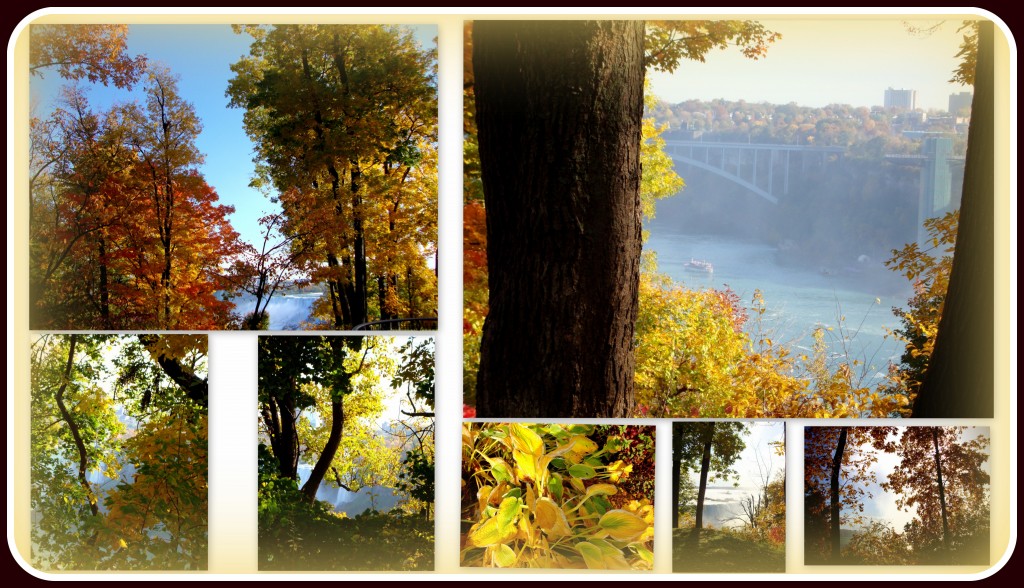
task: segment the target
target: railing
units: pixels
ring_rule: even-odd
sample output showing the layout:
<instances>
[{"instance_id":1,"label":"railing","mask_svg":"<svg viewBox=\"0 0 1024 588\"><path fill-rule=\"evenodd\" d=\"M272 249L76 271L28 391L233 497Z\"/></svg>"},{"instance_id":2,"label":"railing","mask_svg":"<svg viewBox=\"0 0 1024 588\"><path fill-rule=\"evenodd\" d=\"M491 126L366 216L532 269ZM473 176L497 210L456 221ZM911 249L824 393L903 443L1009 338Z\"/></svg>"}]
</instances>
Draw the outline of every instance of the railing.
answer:
<instances>
[{"instance_id":1,"label":"railing","mask_svg":"<svg viewBox=\"0 0 1024 588\"><path fill-rule=\"evenodd\" d=\"M413 317L411 318L404 318L380 320L363 323L354 327L353 330L358 331L383 330L437 330L437 317ZM410 328L404 329L399 327L403 323L411 323ZM394 327L388 326L393 324Z\"/></svg>"}]
</instances>

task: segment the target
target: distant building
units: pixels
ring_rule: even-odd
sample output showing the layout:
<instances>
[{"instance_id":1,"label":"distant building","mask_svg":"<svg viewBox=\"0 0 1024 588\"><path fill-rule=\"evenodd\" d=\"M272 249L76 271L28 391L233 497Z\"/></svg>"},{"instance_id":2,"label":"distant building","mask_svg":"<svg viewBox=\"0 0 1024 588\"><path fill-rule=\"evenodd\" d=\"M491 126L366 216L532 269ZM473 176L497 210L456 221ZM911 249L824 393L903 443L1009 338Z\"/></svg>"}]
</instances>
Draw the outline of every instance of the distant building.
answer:
<instances>
[{"instance_id":1,"label":"distant building","mask_svg":"<svg viewBox=\"0 0 1024 588\"><path fill-rule=\"evenodd\" d=\"M885 91L884 100L884 104L885 108L897 108L911 110L916 109L916 90L906 89L894 89L890 87Z\"/></svg>"},{"instance_id":2,"label":"distant building","mask_svg":"<svg viewBox=\"0 0 1024 588\"><path fill-rule=\"evenodd\" d=\"M968 91L950 94L948 102L948 112L954 116L964 109L970 110L973 98L972 93Z\"/></svg>"}]
</instances>

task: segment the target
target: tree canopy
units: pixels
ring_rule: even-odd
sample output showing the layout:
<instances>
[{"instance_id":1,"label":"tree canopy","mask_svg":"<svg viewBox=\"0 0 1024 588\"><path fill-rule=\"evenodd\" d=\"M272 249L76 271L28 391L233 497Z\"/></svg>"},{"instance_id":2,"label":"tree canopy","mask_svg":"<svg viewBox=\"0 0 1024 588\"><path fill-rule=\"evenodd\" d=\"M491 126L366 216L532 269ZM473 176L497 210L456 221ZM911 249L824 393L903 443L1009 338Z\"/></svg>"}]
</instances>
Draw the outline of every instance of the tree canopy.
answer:
<instances>
[{"instance_id":1,"label":"tree canopy","mask_svg":"<svg viewBox=\"0 0 1024 588\"><path fill-rule=\"evenodd\" d=\"M806 558L808 563L899 564L989 564L989 509L988 437L984 430L966 427L940 426L900 427L815 427L805 429L805 520ZM893 501L895 507L913 516L900 530L892 522L871 516L872 504L884 499ZM897 458L891 469L882 467L883 455Z\"/></svg>"},{"instance_id":2,"label":"tree canopy","mask_svg":"<svg viewBox=\"0 0 1024 588\"><path fill-rule=\"evenodd\" d=\"M433 340L412 338L401 344L387 337L272 336L259 338L260 510L260 569L420 569L430 565L434 459L433 426ZM381 547L394 542L404 526L412 528L395 553ZM329 498L341 492L355 500L352 512L345 509L349 501ZM369 509L358 507L363 496L369 500Z\"/></svg>"},{"instance_id":3,"label":"tree canopy","mask_svg":"<svg viewBox=\"0 0 1024 588\"><path fill-rule=\"evenodd\" d=\"M31 486L33 562L43 570L205 570L207 551L207 489L206 338L202 336L167 335L119 336L79 335L42 335L34 339L32 350ZM202 384L204 393L200 398L194 393Z\"/></svg>"},{"instance_id":4,"label":"tree canopy","mask_svg":"<svg viewBox=\"0 0 1024 588\"><path fill-rule=\"evenodd\" d=\"M227 219L234 208L218 204L218 195L197 170L203 158L196 145L201 126L193 106L178 93L178 78L166 69L151 65L146 71L144 105L133 103L115 105L105 112L96 112L89 104L87 90L73 86L64 88L55 110L46 118L31 120L30 245L30 324L33 328L160 329L214 329L229 326L231 305L217 295L223 286L221 264L238 251L238 236Z\"/></svg>"},{"instance_id":5,"label":"tree canopy","mask_svg":"<svg viewBox=\"0 0 1024 588\"><path fill-rule=\"evenodd\" d=\"M128 25L100 24L87 25L35 24L30 27L30 71L32 75L44 76L47 69L54 68L60 77L70 80L87 80L105 85L112 84L119 88L128 88L139 79L145 69L147 61L145 56L131 56L127 54L126 43Z\"/></svg>"},{"instance_id":6,"label":"tree canopy","mask_svg":"<svg viewBox=\"0 0 1024 588\"><path fill-rule=\"evenodd\" d=\"M353 327L373 319L436 316L436 275L428 266L428 260L435 252L437 239L436 136L437 114L435 51L419 49L409 30L400 27L357 25L282 25L235 27L253 37L250 54L231 66L234 75L226 90L230 106L245 109L244 127L256 146L257 177L253 184L276 192L285 217L279 230L290 239L293 258L315 282L325 283L328 292L317 311L327 316L332 327Z\"/></svg>"}]
</instances>

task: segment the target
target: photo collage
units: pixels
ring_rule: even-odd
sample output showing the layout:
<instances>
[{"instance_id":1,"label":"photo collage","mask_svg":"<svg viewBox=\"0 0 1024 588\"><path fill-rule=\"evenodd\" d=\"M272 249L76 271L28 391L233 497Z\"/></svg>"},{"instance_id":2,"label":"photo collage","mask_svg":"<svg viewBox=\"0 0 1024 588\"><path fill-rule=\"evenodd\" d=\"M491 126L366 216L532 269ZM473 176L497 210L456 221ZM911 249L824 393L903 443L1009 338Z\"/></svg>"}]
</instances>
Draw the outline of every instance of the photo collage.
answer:
<instances>
[{"instance_id":1,"label":"photo collage","mask_svg":"<svg viewBox=\"0 0 1024 588\"><path fill-rule=\"evenodd\" d=\"M358 12L288 9L259 13L44 11L29 16L10 34L8 196L8 544L14 561L36 578L239 579L362 579L595 578L784 580L801 577L975 580L997 573L1015 551L1016 325L1015 244L1016 47L1000 17L984 10L632 13L627 10Z\"/></svg>"}]
</instances>

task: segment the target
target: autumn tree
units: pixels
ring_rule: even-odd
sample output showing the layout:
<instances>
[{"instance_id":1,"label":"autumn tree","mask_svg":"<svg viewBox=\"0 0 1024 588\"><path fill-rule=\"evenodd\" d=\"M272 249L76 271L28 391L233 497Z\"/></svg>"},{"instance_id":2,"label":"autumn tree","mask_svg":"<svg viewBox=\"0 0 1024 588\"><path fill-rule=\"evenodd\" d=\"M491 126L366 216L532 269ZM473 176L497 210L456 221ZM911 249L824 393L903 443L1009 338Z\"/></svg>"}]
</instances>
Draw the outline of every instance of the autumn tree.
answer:
<instances>
[{"instance_id":1,"label":"autumn tree","mask_svg":"<svg viewBox=\"0 0 1024 588\"><path fill-rule=\"evenodd\" d=\"M125 227L140 211L139 197L133 188L134 155L128 144L131 121L120 108L99 114L90 108L85 90L78 87L65 87L61 93L56 110L45 120L32 119L32 178L30 182L30 292L33 327L44 328L48 326L113 328L121 323L111 302L112 290L124 277L123 262L118 262L127 237Z\"/></svg>"},{"instance_id":2,"label":"autumn tree","mask_svg":"<svg viewBox=\"0 0 1024 588\"><path fill-rule=\"evenodd\" d=\"M890 394L906 396L908 406L913 406L931 358L948 286L958 222L958 211L951 211L942 217L927 219L923 224L932 247L923 249L916 243L907 244L904 248L893 252L893 257L886 262L887 267L903 274L913 284L914 294L908 301L908 309L894 308L893 312L900 319L902 327L893 331L897 338L904 343L905 349L898 366L891 367L889 377L893 385L886 391Z\"/></svg>"},{"instance_id":3,"label":"autumn tree","mask_svg":"<svg viewBox=\"0 0 1024 588\"><path fill-rule=\"evenodd\" d=\"M60 77L69 80L85 79L92 83L112 84L119 88L130 88L143 74L146 64L145 56L128 56L126 42L129 25L99 24L33 24L30 29L30 74L43 77L47 69L54 68Z\"/></svg>"},{"instance_id":4,"label":"autumn tree","mask_svg":"<svg viewBox=\"0 0 1024 588\"><path fill-rule=\"evenodd\" d=\"M247 243L241 244L241 251L233 260L231 268L225 275L225 280L231 284L233 288L251 295L254 299L252 311L244 315L241 328L249 330L266 330L269 326L269 315L266 310L274 295L287 286L304 283L300 278L301 274L295 260L305 252L293 250L292 246L293 238L280 235L280 228L285 220L282 213L264 215L258 220L263 227L262 239L259 243L259 248Z\"/></svg>"},{"instance_id":5,"label":"autumn tree","mask_svg":"<svg viewBox=\"0 0 1024 588\"><path fill-rule=\"evenodd\" d=\"M231 106L245 108L245 129L256 145L259 184L276 187L287 219L282 231L293 239L312 279L326 284L325 309L336 329L364 324L371 317L371 301L376 303L376 317L437 312L426 300L436 291L436 277L422 270L436 243L436 93L433 71L434 53L418 49L409 31L396 27L355 25L286 25L270 27L243 27L254 38L249 56L231 66L235 74L227 90Z\"/></svg>"},{"instance_id":6,"label":"autumn tree","mask_svg":"<svg viewBox=\"0 0 1024 588\"><path fill-rule=\"evenodd\" d=\"M138 113L138 130L133 142L140 156L139 173L148 202L150 215L146 233L156 237L149 262L156 275L145 277L156 303L155 324L166 329L183 327L202 328L190 324L181 316L190 304L198 303L201 308L209 307L214 300L196 300L195 291L189 292L178 286L186 284L195 287L216 281L208 275L225 254L223 250L213 252L213 260L205 258L194 263L178 258L177 253L191 251L202 253L202 244L189 241L189 234L197 238L196 230L208 229L206 244L223 246L225 241L233 241L237 236L226 222L226 214L234 209L227 207L213 208L218 197L199 175L196 167L204 160L195 143L202 127L192 105L180 96L176 77L166 68L152 68L146 84L146 99L144 111ZM207 218L185 218L186 214L194 212L204 214L209 209Z\"/></svg>"},{"instance_id":7,"label":"autumn tree","mask_svg":"<svg viewBox=\"0 0 1024 588\"><path fill-rule=\"evenodd\" d=\"M889 427L811 427L805 429L804 459L805 487L805 500L811 507L805 522L807 526L807 559L819 563L831 559L832 563L838 562L841 555L840 532L843 524L860 524L863 520L864 500L872 496L867 486L877 478L872 467L878 457L870 448L881 448L893 429ZM823 540L824 544L815 544L814 538Z\"/></svg>"},{"instance_id":8,"label":"autumn tree","mask_svg":"<svg viewBox=\"0 0 1024 588\"><path fill-rule=\"evenodd\" d=\"M389 370L387 359L370 354L384 342L354 337L260 337L259 384L261 432L267 437L281 476L297 481L300 460L310 464L312 469L301 489L307 500L312 501L321 482L328 479L336 485L352 491L380 482L373 477L386 472L390 483L398 470L397 455L385 447L380 436L374 434L375 420L383 410L378 370ZM391 456L394 462L383 462Z\"/></svg>"},{"instance_id":9,"label":"autumn tree","mask_svg":"<svg viewBox=\"0 0 1024 588\"><path fill-rule=\"evenodd\" d=\"M984 468L987 455L988 438L983 435L965 438L966 427L907 427L892 448L900 457L900 462L882 487L901 495L896 504L902 509L916 512L915 520L907 529L916 558L921 562L949 563L954 562L988 563L989 519L988 497L989 475Z\"/></svg>"},{"instance_id":10,"label":"autumn tree","mask_svg":"<svg viewBox=\"0 0 1024 588\"><path fill-rule=\"evenodd\" d=\"M658 50L645 55L643 21L510 22L480 21L473 24L473 85L487 220L489 311L483 329L477 388L478 414L493 416L626 416L633 404L633 340L640 272L640 145L644 66L669 67L674 54ZM674 58L699 56L712 47L672 39L666 46L677 52ZM763 32L747 39L727 34L725 39L751 45L768 42Z\"/></svg>"},{"instance_id":11,"label":"autumn tree","mask_svg":"<svg viewBox=\"0 0 1024 588\"><path fill-rule=\"evenodd\" d=\"M54 112L47 119L32 121L32 178L30 182L30 294L32 301L30 323L36 328L131 329L135 328L194 329L222 328L230 322L230 304L218 295L226 287L221 278L221 264L236 251L238 236L226 218L233 208L217 204L218 196L197 171L202 158L194 144L200 127L192 107L177 94L175 78L165 69L152 70L146 88L147 110L135 104L115 105L105 112L95 112L89 105L84 89L65 88Z\"/></svg>"},{"instance_id":12,"label":"autumn tree","mask_svg":"<svg viewBox=\"0 0 1024 588\"><path fill-rule=\"evenodd\" d=\"M693 541L698 541L700 532L703 527L703 510L709 477L720 479L727 479L735 474L732 468L745 446L743 436L747 429L745 424L740 422L707 422L677 423L673 426L680 430L679 450L673 457L681 463L681 471L699 473L694 529L691 537Z\"/></svg>"}]
</instances>

